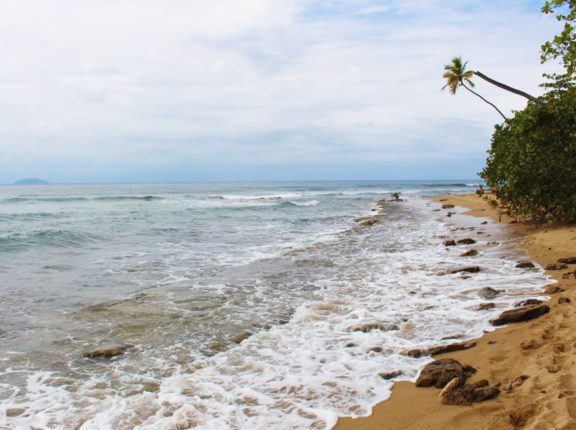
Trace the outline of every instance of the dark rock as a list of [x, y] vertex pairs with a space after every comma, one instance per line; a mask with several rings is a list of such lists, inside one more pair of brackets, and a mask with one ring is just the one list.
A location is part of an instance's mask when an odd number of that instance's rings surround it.
[[252, 333], [248, 331], [242, 331], [233, 336], [229, 339], [231, 342], [239, 344], [246, 339], [252, 335]]
[[483, 298], [488, 300], [493, 299], [499, 295], [501, 291], [490, 287], [483, 287], [478, 293], [479, 296]]
[[520, 307], [532, 305], [538, 305], [542, 303], [543, 303], [543, 301], [536, 299], [528, 299], [516, 303], [514, 306], [516, 307]]
[[457, 244], [464, 245], [468, 245], [475, 244], [476, 242], [474, 239], [470, 238], [465, 238], [457, 241]]
[[478, 266], [464, 266], [466, 267], [454, 268], [456, 269], [451, 269], [449, 273], [453, 274], [462, 273], [476, 273], [480, 272], [481, 268]]
[[451, 209], [455, 207], [455, 205], [451, 204], [443, 204], [442, 207], [442, 209]]
[[429, 348], [427, 352], [431, 355], [436, 355], [463, 350], [469, 349], [476, 346], [478, 342], [463, 342], [459, 343], [456, 343]]
[[380, 221], [377, 219], [365, 219], [367, 220], [360, 221], [358, 224], [361, 226], [371, 226], [379, 223]]
[[494, 308], [497, 306], [493, 303], [481, 303], [477, 308], [477, 310], [482, 311], [489, 310]]
[[352, 332], [362, 332], [366, 333], [373, 330], [391, 331], [395, 330], [399, 330], [399, 326], [395, 324], [390, 324], [375, 322], [371, 323], [368, 323], [356, 325], [349, 327], [348, 330]]
[[571, 303], [571, 299], [567, 297], [560, 297], [558, 300], [558, 304], [564, 304]]
[[539, 305], [532, 305], [510, 310], [504, 312], [498, 317], [490, 321], [491, 324], [495, 326], [525, 321], [537, 318], [549, 312], [550, 310], [549, 306], [541, 304]]
[[402, 375], [404, 373], [401, 371], [393, 371], [395, 372], [391, 372], [381, 373], [379, 375], [380, 377], [386, 380], [389, 380], [397, 377]]
[[476, 256], [478, 255], [478, 251], [473, 249], [470, 250], [465, 252], [460, 255], [462, 257], [469, 257]]
[[556, 285], [548, 285], [547, 287], [546, 285], [545, 292], [547, 294], [554, 294], [566, 291], [560, 287]]
[[455, 378], [466, 378], [475, 373], [477, 370], [470, 366], [464, 365], [453, 359], [440, 359], [426, 365], [420, 374], [416, 382], [416, 387], [429, 387], [433, 386], [437, 388], [442, 388]]
[[555, 270], [563, 270], [568, 268], [569, 267], [565, 264], [550, 264], [545, 267], [546, 270], [554, 271]]
[[495, 398], [500, 394], [500, 390], [495, 387], [490, 387], [487, 380], [481, 380], [476, 383], [461, 385], [449, 391], [442, 396], [442, 403], [446, 405], [469, 406], [475, 403], [484, 401]]
[[219, 342], [213, 342], [208, 346], [211, 350], [216, 351], [221, 351], [225, 349], [225, 345]]
[[420, 349], [413, 349], [408, 351], [403, 355], [405, 355], [412, 358], [420, 358], [424, 353], [424, 351]]
[[126, 351], [132, 347], [131, 345], [106, 345], [88, 352], [84, 353], [84, 357], [89, 358], [95, 359], [100, 358], [109, 359], [118, 356], [123, 355]]
[[447, 240], [443, 242], [444, 246], [448, 247], [452, 246], [456, 246], [456, 241], [454, 240]]
[[576, 264], [576, 257], [569, 257], [567, 258], [562, 258], [558, 260], [558, 263], [565, 264]]
[[405, 200], [400, 198], [400, 194], [396, 192], [392, 192], [391, 194], [390, 192], [389, 198], [386, 200], [389, 202], [402, 202]]
[[373, 347], [369, 349], [368, 352], [372, 352], [381, 353], [383, 352], [383, 348], [381, 347]]
[[481, 224], [481, 225], [485, 225], [489, 223], [487, 221], [483, 221]]
[[518, 268], [535, 268], [535, 264], [530, 261], [521, 261], [517, 263], [515, 267]]

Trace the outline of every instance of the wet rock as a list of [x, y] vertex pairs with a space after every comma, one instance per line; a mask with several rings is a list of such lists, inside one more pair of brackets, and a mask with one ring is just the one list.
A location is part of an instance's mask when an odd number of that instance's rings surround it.
[[541, 304], [539, 305], [532, 305], [514, 309], [503, 312], [500, 316], [490, 321], [491, 324], [495, 326], [525, 321], [537, 318], [549, 312], [550, 310], [549, 306]]
[[481, 225], [485, 225], [489, 223], [487, 221], [483, 221], [481, 224]]
[[416, 387], [429, 387], [433, 386], [437, 388], [442, 388], [455, 378], [463, 378], [465, 379], [475, 373], [477, 370], [470, 366], [464, 365], [453, 359], [440, 359], [426, 365], [420, 374], [416, 382]]
[[522, 307], [532, 305], [538, 305], [542, 303], [543, 303], [543, 301], [536, 299], [528, 299], [516, 303], [514, 306], [517, 307]]
[[230, 338], [229, 340], [234, 343], [239, 344], [243, 341], [253, 335], [252, 334], [252, 333], [248, 331], [242, 331], [231, 337]]
[[390, 372], [380, 373], [379, 375], [382, 379], [389, 380], [397, 377], [402, 375], [404, 373], [401, 371], [392, 371], [394, 372]]
[[481, 303], [477, 308], [477, 310], [482, 311], [484, 311], [492, 309], [496, 307], [497, 306], [493, 303]]
[[566, 258], [562, 258], [558, 259], [558, 263], [565, 264], [569, 265], [576, 264], [576, 257], [570, 257]]
[[366, 333], [374, 330], [391, 331], [395, 330], [399, 330], [399, 326], [395, 324], [390, 324], [384, 323], [375, 322], [371, 323], [368, 323], [356, 325], [349, 327], [348, 330], [352, 332], [362, 332]]
[[447, 240], [443, 242], [444, 246], [448, 247], [452, 246], [456, 246], [457, 245], [455, 240]]
[[208, 346], [211, 350], [216, 351], [221, 351], [225, 349], [225, 345], [220, 342], [213, 342]]
[[108, 359], [118, 356], [123, 355], [128, 349], [132, 348], [132, 345], [106, 345], [99, 348], [84, 353], [84, 357], [88, 358], [97, 359], [99, 358]]
[[490, 287], [485, 287], [480, 290], [479, 289], [478, 295], [483, 298], [488, 300], [493, 299], [499, 295], [501, 291]]
[[517, 263], [515, 267], [518, 268], [535, 268], [535, 264], [530, 261], [524, 260], [526, 261], [521, 261]]
[[443, 204], [442, 207], [442, 209], [451, 209], [455, 207], [455, 205], [451, 204]]
[[556, 285], [548, 285], [547, 287], [546, 285], [545, 292], [547, 294], [554, 294], [566, 291], [560, 287]]
[[381, 353], [383, 352], [383, 348], [381, 347], [371, 347], [373, 348], [369, 348], [368, 351], [369, 352]]
[[435, 355], [469, 349], [476, 346], [478, 342], [462, 342], [460, 343], [456, 343], [434, 347], [427, 350], [430, 355]]
[[482, 380], [472, 384], [460, 385], [449, 391], [442, 397], [442, 403], [446, 405], [466, 406], [470, 406], [474, 403], [482, 402], [496, 397], [500, 394], [500, 390], [495, 387], [490, 387], [487, 380]]
[[9, 408], [7, 409], [6, 410], [6, 417], [16, 417], [22, 415], [26, 410], [23, 408]]
[[478, 266], [466, 266], [457, 268], [449, 270], [451, 271], [448, 272], [452, 274], [463, 273], [477, 273], [481, 271], [481, 268]]
[[465, 238], [457, 241], [457, 244], [464, 245], [468, 245], [475, 244], [476, 242], [474, 239], [470, 238]]
[[424, 353], [425, 352], [421, 349], [412, 349], [408, 351], [403, 354], [405, 355], [412, 358], [421, 358]]
[[571, 303], [571, 302], [570, 298], [566, 297], [560, 297], [558, 300], [558, 304], [564, 304]]
[[380, 221], [376, 219], [365, 219], [367, 220], [360, 221], [358, 224], [361, 226], [371, 226], [379, 223]]
[[389, 202], [402, 202], [406, 200], [400, 198], [400, 194], [396, 192], [391, 192], [387, 200]]
[[465, 252], [460, 255], [462, 257], [469, 257], [476, 256], [478, 255], [478, 251], [473, 249], [470, 250]]
[[556, 263], [554, 264], [550, 264], [545, 267], [545, 269], [550, 271], [563, 270], [568, 268], [569, 267], [565, 264], [560, 264]]

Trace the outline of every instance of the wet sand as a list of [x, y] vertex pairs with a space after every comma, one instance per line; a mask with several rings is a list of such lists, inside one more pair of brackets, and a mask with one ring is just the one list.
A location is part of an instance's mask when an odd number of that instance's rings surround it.
[[[558, 282], [548, 287], [550, 313], [535, 320], [512, 324], [483, 336], [475, 347], [468, 350], [442, 354], [437, 358], [453, 358], [478, 370], [469, 382], [487, 379], [491, 384], [500, 384], [501, 393], [496, 399], [468, 406], [442, 406], [438, 388], [418, 388], [411, 382], [399, 382], [395, 384], [390, 398], [376, 406], [369, 417], [340, 419], [335, 429], [340, 430], [384, 430], [471, 429], [510, 430], [518, 428], [540, 430], [576, 430], [576, 263], [564, 269], [547, 271]], [[532, 227], [519, 224], [510, 224], [510, 219], [502, 215], [501, 222], [523, 237], [522, 246], [533, 260], [544, 267], [557, 262], [559, 258], [576, 257], [576, 225]], [[443, 196], [433, 199], [436, 203], [451, 204], [468, 209], [463, 214], [499, 221], [500, 215], [482, 199], [475, 195]], [[512, 387], [510, 382], [521, 376], [529, 377], [520, 385]], [[445, 217], [450, 208], [439, 211], [439, 216]], [[479, 226], [483, 220], [479, 218], [471, 221]]]

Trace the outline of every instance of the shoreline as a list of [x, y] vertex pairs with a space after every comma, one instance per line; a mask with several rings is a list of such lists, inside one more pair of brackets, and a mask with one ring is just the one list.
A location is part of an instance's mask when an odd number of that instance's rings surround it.
[[[576, 272], [576, 264], [560, 270], [549, 270], [545, 272], [557, 282], [549, 286], [543, 295], [550, 297], [550, 313], [534, 320], [512, 324], [484, 334], [471, 349], [438, 355], [438, 358], [452, 358], [477, 369], [478, 373], [469, 380], [473, 383], [483, 379], [500, 386], [501, 394], [495, 399], [468, 406], [443, 406], [437, 388], [417, 388], [413, 382], [406, 381], [396, 382], [388, 399], [374, 407], [371, 416], [355, 418], [341, 418], [333, 429], [342, 430], [454, 429], [468, 428], [498, 430], [523, 428], [528, 429], [576, 429], [576, 369], [575, 365], [576, 336], [573, 329], [576, 325]], [[469, 223], [482, 224], [478, 217], [491, 218], [497, 226], [504, 225], [512, 234], [522, 237], [521, 248], [536, 262], [543, 267], [556, 263], [558, 259], [576, 256], [576, 226], [543, 227], [535, 228], [519, 224], [510, 224], [510, 218], [503, 216], [500, 224], [498, 212], [476, 195], [444, 195], [429, 199], [435, 203], [452, 204], [465, 210], [454, 215], [464, 215]], [[520, 386], [513, 383], [520, 376], [523, 381]], [[450, 208], [438, 213], [445, 217]]]

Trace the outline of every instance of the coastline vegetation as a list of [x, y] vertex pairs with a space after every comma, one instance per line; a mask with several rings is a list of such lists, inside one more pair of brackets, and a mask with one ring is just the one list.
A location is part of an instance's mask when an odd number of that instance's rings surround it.
[[[467, 62], [456, 56], [445, 68], [444, 78], [447, 82], [444, 88], [448, 88], [453, 95], [460, 86], [473, 93], [492, 106], [504, 118], [504, 122], [495, 126], [486, 167], [479, 173], [495, 196], [494, 204], [498, 204], [511, 215], [540, 222], [576, 221], [576, 24], [576, 0], [553, 0], [545, 2], [541, 12], [547, 14], [555, 14], [558, 21], [564, 24], [562, 31], [551, 40], [541, 45], [541, 63], [556, 59], [564, 69], [563, 73], [543, 74], [546, 81], [541, 85], [547, 92], [538, 98], [495, 81], [478, 72], [466, 70]], [[526, 97], [529, 101], [525, 109], [516, 112], [508, 119], [496, 106], [471, 89], [474, 85], [470, 78], [476, 75], [502, 88]]]

